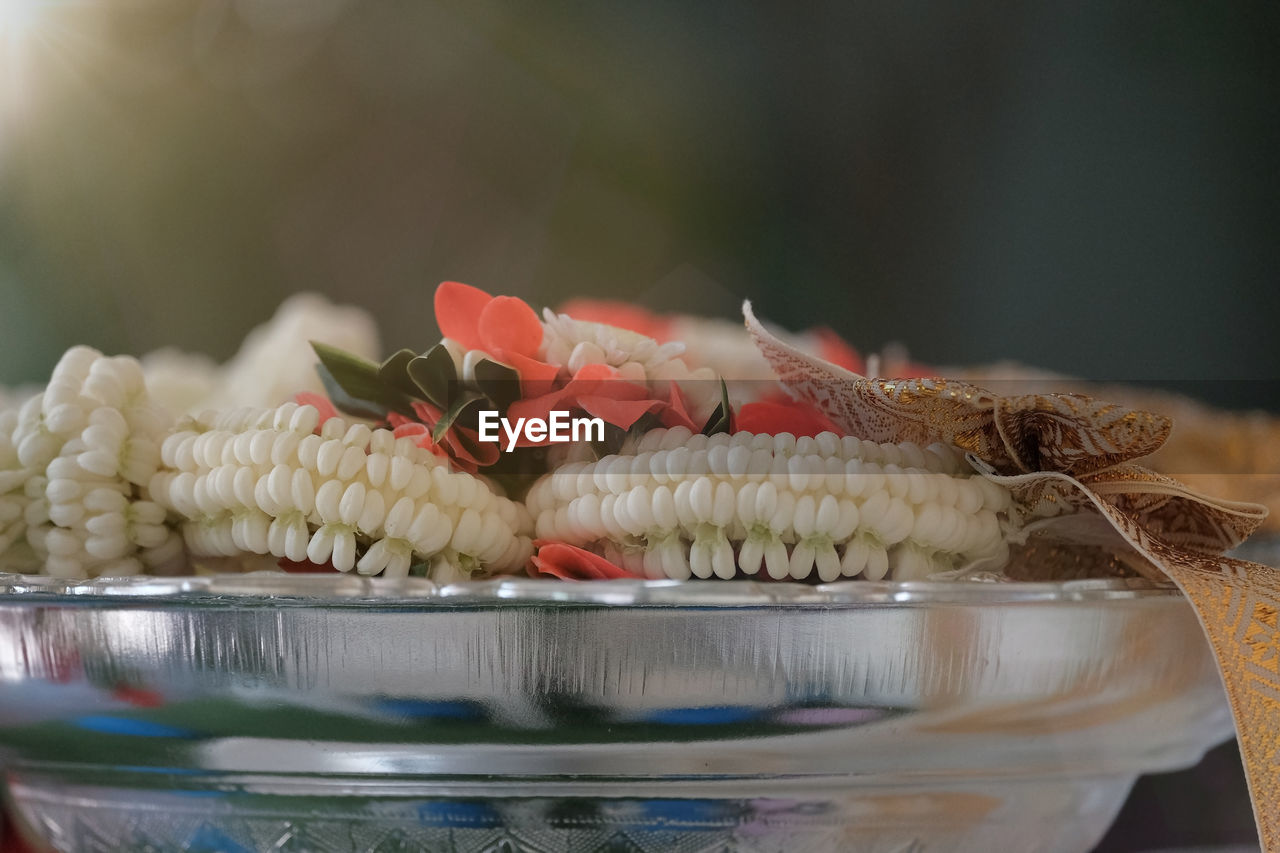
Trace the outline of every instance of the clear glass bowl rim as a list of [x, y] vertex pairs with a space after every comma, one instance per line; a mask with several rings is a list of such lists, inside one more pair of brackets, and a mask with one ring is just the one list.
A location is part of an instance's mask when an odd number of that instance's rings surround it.
[[567, 581], [514, 576], [442, 585], [422, 578], [391, 579], [353, 575], [311, 575], [274, 572], [163, 577], [145, 576], [71, 581], [42, 575], [0, 574], [0, 606], [14, 603], [47, 605], [56, 602], [79, 605], [136, 603], [143, 606], [169, 604], [223, 606], [419, 606], [553, 605], [704, 607], [808, 607], [953, 604], [975, 606], [1002, 604], [1179, 599], [1182, 595], [1174, 584], [1138, 578], [1113, 578], [1044, 582], [954, 580], [946, 581], [880, 581], [850, 580], [818, 585], [744, 580], [613, 580]]

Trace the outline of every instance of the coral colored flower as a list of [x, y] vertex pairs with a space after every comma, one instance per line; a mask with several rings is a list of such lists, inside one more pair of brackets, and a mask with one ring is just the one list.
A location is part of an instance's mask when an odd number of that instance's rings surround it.
[[[679, 426], [684, 426], [693, 432], [697, 432], [701, 429], [701, 425], [696, 425], [689, 411], [689, 407], [684, 394], [678, 383], [672, 381], [669, 385], [668, 399], [669, 407], [663, 411], [661, 416], [663, 425], [668, 428]], [[730, 415], [732, 420], [732, 411]]]
[[319, 421], [315, 432], [319, 435], [320, 427], [331, 418], [340, 416], [330, 400], [323, 395], [311, 392], [301, 392], [295, 395], [294, 400], [300, 405], [311, 405], [319, 411]]
[[806, 436], [812, 437], [824, 432], [843, 433], [825, 414], [810, 406], [794, 401], [783, 402], [760, 401], [744, 405], [736, 411], [734, 429], [757, 434], [772, 434], [789, 433], [797, 437]]
[[494, 297], [477, 288], [457, 282], [444, 282], [437, 288], [434, 298], [435, 315], [443, 335], [456, 342], [466, 350], [478, 350], [492, 355], [494, 359], [515, 369], [520, 376], [523, 394], [546, 393], [559, 372], [559, 368], [538, 359], [544, 332], [542, 323], [532, 308], [522, 300], [507, 296]]
[[440, 410], [426, 402], [416, 401], [412, 405], [419, 420], [415, 421], [394, 412], [388, 414], [388, 421], [396, 438], [413, 437], [417, 445], [442, 458], [449, 460], [459, 469], [474, 474], [481, 468], [494, 464], [498, 459], [500, 451], [497, 444], [481, 442], [477, 431], [454, 424], [445, 433], [438, 443], [432, 437], [432, 430], [443, 414]]
[[[645, 385], [621, 379], [615, 369], [603, 364], [589, 364], [584, 366], [562, 387], [542, 396], [514, 402], [508, 409], [508, 418], [547, 418], [552, 410], [580, 410], [622, 429], [629, 429], [645, 414], [656, 413], [664, 426], [685, 426], [695, 431], [701, 427], [692, 423], [677, 384], [672, 381], [665, 390], [656, 393]], [[528, 439], [522, 439], [520, 446], [530, 446]]]
[[671, 339], [672, 320], [640, 307], [616, 300], [601, 300], [580, 298], [571, 300], [561, 306], [557, 313], [569, 315], [575, 319], [594, 322], [632, 331], [653, 339], [661, 343]]
[[416, 446], [429, 451], [441, 459], [448, 460], [448, 454], [446, 450], [432, 440], [431, 433], [431, 426], [418, 422], [392, 411], [388, 416], [388, 423], [391, 428], [396, 439], [408, 437], [413, 439]]
[[531, 558], [528, 573], [530, 577], [549, 577], [567, 580], [645, 579], [642, 575], [635, 574], [615, 565], [601, 556], [577, 547], [556, 541], [538, 540], [534, 543], [537, 550]]

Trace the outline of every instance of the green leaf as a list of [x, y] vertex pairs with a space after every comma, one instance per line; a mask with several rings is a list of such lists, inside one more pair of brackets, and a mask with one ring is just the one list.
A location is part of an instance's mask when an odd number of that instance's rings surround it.
[[721, 377], [720, 381], [721, 393], [721, 401], [717, 406], [700, 432], [708, 436], [723, 432], [727, 433], [732, 430], [732, 410], [725, 381]]
[[411, 400], [403, 394], [382, 382], [379, 376], [379, 367], [376, 363], [328, 345], [313, 341], [311, 344], [320, 361], [319, 373], [336, 407], [355, 415], [357, 409], [379, 413], [378, 417], [385, 416], [387, 411], [393, 410], [412, 416]]
[[403, 348], [384, 360], [378, 368], [378, 377], [382, 384], [392, 388], [410, 397], [416, 397], [421, 393], [419, 389], [409, 376], [407, 370], [407, 365], [417, 355], [411, 349]]
[[494, 405], [499, 411], [504, 411], [514, 402], [519, 399], [521, 394], [519, 373], [512, 367], [487, 358], [477, 362], [474, 369], [476, 384], [480, 390]]
[[324, 363], [317, 365], [317, 372], [324, 386], [326, 395], [336, 408], [343, 413], [364, 419], [375, 420], [382, 420], [386, 418], [388, 409], [370, 401], [357, 399], [346, 392], [336, 380]]
[[448, 408], [452, 388], [457, 384], [458, 375], [451, 356], [443, 344], [437, 344], [425, 353], [408, 361], [406, 366], [409, 378], [424, 396], [435, 406], [442, 409]]
[[446, 433], [452, 426], [457, 425], [474, 429], [478, 426], [479, 412], [484, 406], [483, 398], [460, 396], [454, 401], [437, 422], [432, 431], [432, 439], [437, 443], [441, 441]]

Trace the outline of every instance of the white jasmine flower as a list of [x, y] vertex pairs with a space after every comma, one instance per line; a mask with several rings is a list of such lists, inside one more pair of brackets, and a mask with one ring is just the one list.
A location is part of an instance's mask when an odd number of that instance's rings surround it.
[[940, 445], [880, 444], [824, 433], [813, 438], [749, 433], [699, 435], [677, 428], [647, 432], [618, 454], [597, 461], [565, 465], [540, 479], [526, 497], [538, 537], [590, 548], [627, 569], [655, 578], [733, 578], [739, 571], [754, 576], [763, 569], [773, 578], [835, 580], [842, 577], [918, 579], [962, 567], [1004, 562], [1012, 501], [1009, 491], [969, 472], [958, 452]]
[[225, 366], [222, 387], [211, 403], [212, 407], [250, 406], [259, 407], [276, 406], [303, 391], [322, 392], [323, 388], [315, 371], [316, 358], [309, 341], [320, 341], [356, 355], [376, 359], [379, 351], [378, 334], [372, 317], [362, 309], [334, 305], [318, 294], [296, 294], [285, 300], [269, 322], [252, 330], [246, 337], [239, 351]]
[[588, 364], [605, 364], [616, 369], [623, 380], [659, 386], [668, 381], [678, 383], [696, 419], [708, 417], [721, 398], [717, 373], [706, 366], [691, 370], [682, 356], [686, 345], [679, 342], [660, 343], [639, 333], [597, 322], [578, 320], [566, 314], [557, 314], [550, 309], [544, 309], [544, 336], [541, 351], [543, 360], [560, 366], [572, 374]]
[[[58, 363], [45, 390], [0, 417], [0, 547], [6, 568], [42, 571], [64, 577], [111, 576], [170, 570], [182, 559], [181, 542], [166, 521], [166, 511], [150, 501], [145, 487], [159, 464], [159, 446], [171, 418], [149, 398], [139, 363], [128, 356], [106, 357], [89, 347], [72, 347]], [[17, 535], [25, 535], [25, 548], [18, 547]]]
[[309, 341], [316, 340], [372, 360], [379, 356], [378, 334], [371, 316], [362, 309], [334, 305], [318, 294], [297, 294], [286, 299], [269, 321], [251, 330], [236, 354], [222, 367], [206, 357], [165, 348], [142, 357], [146, 382], [154, 399], [176, 414], [195, 414], [209, 409], [275, 406], [302, 392], [324, 392], [316, 370], [316, 358]]
[[170, 412], [178, 414], [205, 410], [220, 392], [224, 379], [223, 370], [217, 362], [205, 355], [185, 352], [174, 348], [165, 348], [146, 354], [140, 359], [148, 390], [153, 400]]
[[544, 309], [544, 335], [541, 350], [543, 360], [575, 372], [586, 364], [606, 364], [616, 369], [626, 378], [636, 381], [643, 381], [653, 375], [660, 367], [678, 358], [685, 350], [684, 344], [676, 342], [662, 344], [642, 334], [596, 322], [577, 320], [566, 314], [557, 314], [550, 309]]
[[391, 432], [333, 417], [315, 434], [320, 415], [314, 407], [288, 403], [272, 409], [241, 409], [183, 420], [160, 448], [162, 465], [149, 483], [158, 503], [184, 519], [183, 532], [191, 552], [198, 556], [232, 556], [243, 553], [268, 554], [298, 562], [331, 563], [336, 570], [404, 577], [417, 562], [469, 572], [479, 569], [511, 571], [522, 567], [531, 553], [532, 521], [524, 507], [494, 492], [483, 479], [461, 472], [452, 472], [436, 456]]

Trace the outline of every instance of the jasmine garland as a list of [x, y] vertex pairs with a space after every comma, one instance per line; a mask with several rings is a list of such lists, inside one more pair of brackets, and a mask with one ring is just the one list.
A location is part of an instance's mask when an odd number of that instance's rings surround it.
[[[662, 328], [647, 334], [567, 313], [539, 312], [521, 300], [447, 282], [435, 292], [435, 313], [444, 337], [424, 350], [402, 348], [381, 361], [313, 339], [324, 395], [312, 393], [279, 358], [255, 368], [253, 385], [274, 400], [293, 392], [296, 401], [250, 407], [247, 396], [175, 419], [153, 392], [151, 379], [135, 360], [77, 347], [67, 353], [44, 390], [0, 406], [0, 568], [73, 577], [192, 571], [201, 559], [255, 554], [276, 559], [285, 570], [349, 572], [393, 577], [416, 573], [441, 582], [525, 571], [553, 577], [756, 578], [815, 582], [848, 578], [908, 580], [1006, 572], [1029, 537], [1057, 531], [1065, 540], [1089, 531], [1091, 508], [1060, 489], [1032, 491], [992, 473], [1031, 471], [1060, 441], [1026, 441], [1043, 408], [1003, 416], [1016, 425], [992, 438], [971, 425], [1002, 402], [982, 391], [934, 380], [871, 380], [861, 375], [859, 358], [827, 341], [819, 356], [772, 336], [746, 311], [747, 331], [781, 381], [733, 387]], [[1140, 412], [1116, 421], [1113, 407], [1058, 397], [1035, 404], [1066, 406], [1096, 453], [1134, 439], [1135, 457], [1156, 447], [1161, 419]], [[1030, 461], [983, 468], [989, 458], [1031, 447], [1039, 454]], [[282, 341], [327, 336], [327, 328], [309, 322]], [[1107, 560], [1097, 572], [1142, 571]], [[924, 416], [897, 409], [935, 404]]]

